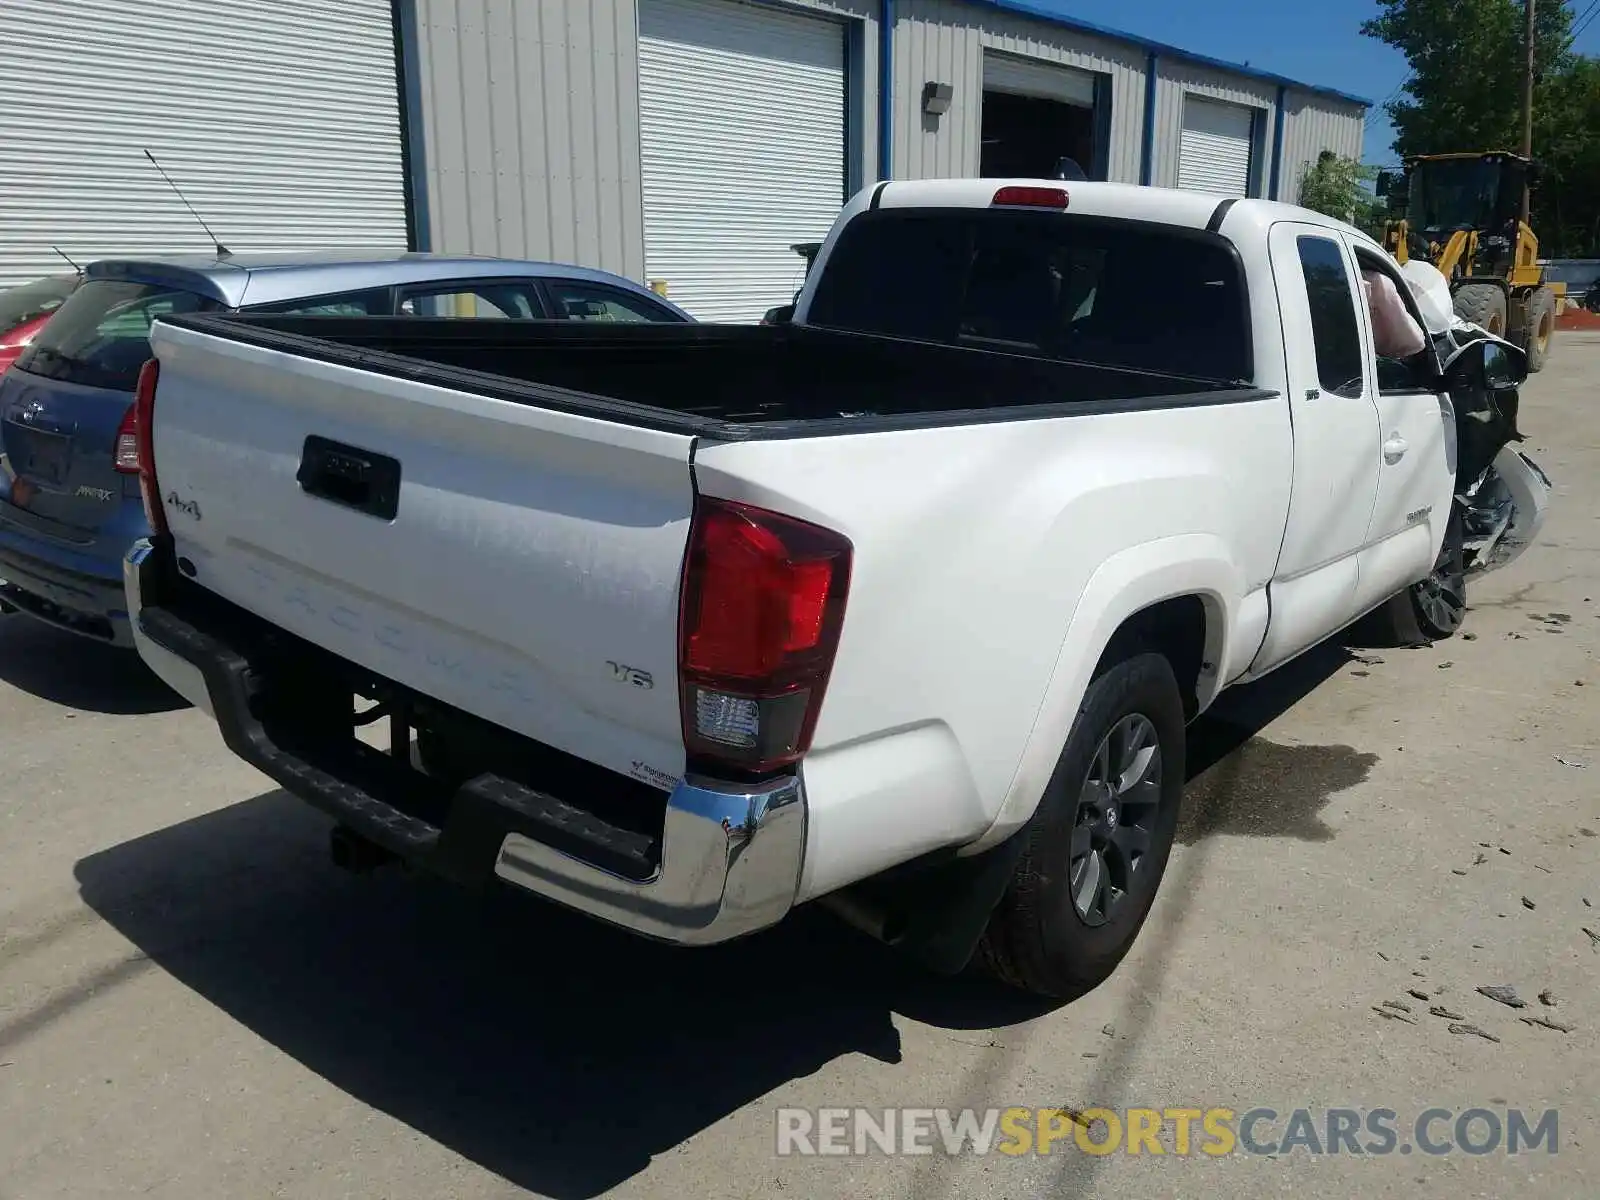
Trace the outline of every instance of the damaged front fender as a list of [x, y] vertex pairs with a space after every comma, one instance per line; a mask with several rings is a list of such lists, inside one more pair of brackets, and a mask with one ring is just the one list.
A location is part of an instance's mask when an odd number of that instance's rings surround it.
[[1519, 557], [1539, 537], [1548, 511], [1553, 485], [1543, 470], [1527, 456], [1510, 445], [1504, 446], [1471, 490], [1462, 499], [1465, 506], [1465, 544], [1468, 574], [1481, 574], [1504, 567]]

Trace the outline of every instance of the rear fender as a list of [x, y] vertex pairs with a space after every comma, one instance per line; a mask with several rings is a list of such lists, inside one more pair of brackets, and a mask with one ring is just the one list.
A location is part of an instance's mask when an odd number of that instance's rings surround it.
[[1205, 646], [1196, 691], [1197, 711], [1206, 709], [1220, 689], [1224, 664], [1229, 662], [1235, 618], [1246, 589], [1244, 577], [1229, 555], [1226, 545], [1213, 534], [1177, 535], [1132, 547], [1111, 557], [1095, 571], [1074, 609], [1065, 615], [1064, 631], [1053, 670], [1022, 757], [993, 826], [962, 853], [977, 853], [1002, 841], [1030, 819], [1053, 772], [1100, 659], [1118, 629], [1133, 615], [1165, 600], [1196, 595], [1204, 606], [1206, 618]]

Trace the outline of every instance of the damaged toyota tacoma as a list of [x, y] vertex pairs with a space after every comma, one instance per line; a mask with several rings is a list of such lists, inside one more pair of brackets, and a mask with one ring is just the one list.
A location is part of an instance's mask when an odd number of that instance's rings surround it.
[[[233, 751], [333, 819], [334, 857], [355, 868], [397, 859], [469, 885], [508, 884], [657, 940], [717, 943], [773, 925], [798, 905], [824, 900], [935, 969], [977, 962], [1013, 986], [1064, 995], [1104, 979], [1134, 942], [1165, 871], [1185, 779], [1185, 725], [1230, 685], [1263, 676], [1367, 613], [1437, 639], [1461, 623], [1469, 569], [1506, 562], [1537, 533], [1550, 488], [1512, 446], [1523, 354], [1497, 339], [1456, 330], [1405, 361], [1378, 357], [1360, 273], [1386, 273], [1414, 307], [1404, 276], [1377, 244], [1349, 227], [1291, 206], [1106, 184], [958, 179], [877, 184], [848, 203], [822, 246], [788, 323], [758, 326], [547, 326], [482, 320], [192, 315], [158, 321], [137, 396], [137, 455], [154, 534], [127, 557], [128, 606], [141, 655], [165, 681], [214, 717]], [[385, 720], [386, 745], [358, 734]]]

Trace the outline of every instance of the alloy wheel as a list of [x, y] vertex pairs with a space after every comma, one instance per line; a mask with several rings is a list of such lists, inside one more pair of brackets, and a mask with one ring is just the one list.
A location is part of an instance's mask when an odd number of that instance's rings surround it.
[[1162, 758], [1158, 736], [1151, 720], [1136, 712], [1120, 719], [1097, 747], [1082, 788], [1070, 847], [1069, 880], [1075, 908], [1082, 921], [1091, 926], [1104, 925], [1130, 890], [1141, 860], [1150, 848], [1161, 796]]

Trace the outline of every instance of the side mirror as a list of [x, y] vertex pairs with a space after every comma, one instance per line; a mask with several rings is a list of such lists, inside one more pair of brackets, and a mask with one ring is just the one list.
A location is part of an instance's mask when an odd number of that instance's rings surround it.
[[1480, 340], [1469, 345], [1458, 354], [1444, 370], [1446, 390], [1508, 391], [1517, 388], [1526, 380], [1528, 373], [1526, 353], [1499, 341]]
[[764, 325], [779, 325], [791, 323], [796, 309], [793, 303], [768, 310], [762, 319], [760, 323]]

